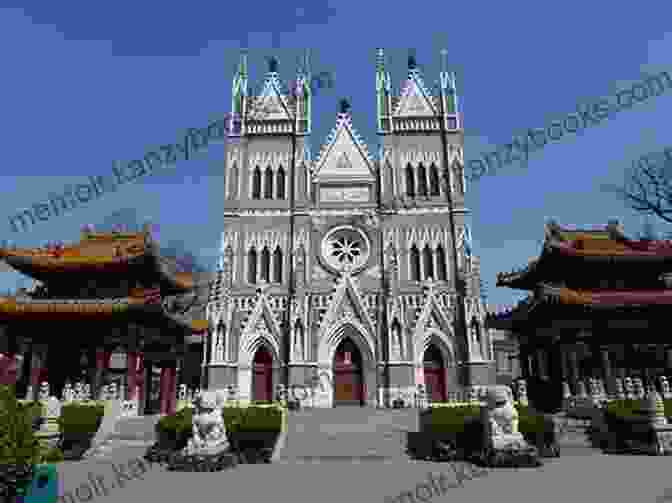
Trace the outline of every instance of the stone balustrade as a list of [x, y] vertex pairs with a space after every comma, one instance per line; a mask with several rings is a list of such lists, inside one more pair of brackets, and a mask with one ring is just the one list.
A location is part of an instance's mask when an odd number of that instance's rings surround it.
[[[60, 416], [63, 405], [74, 403], [85, 404], [105, 403], [117, 400], [121, 402], [122, 417], [131, 417], [138, 416], [140, 407], [139, 400], [139, 387], [136, 387], [135, 397], [131, 400], [121, 399], [127, 394], [123, 385], [119, 390], [114, 383], [102, 388], [97, 400], [92, 399], [90, 385], [79, 381], [73, 386], [67, 382], [60, 398], [51, 394], [49, 382], [42, 382], [38, 394], [38, 401], [43, 405], [43, 431], [57, 430], [57, 420]], [[28, 389], [26, 398], [19, 400], [23, 403], [31, 402], [27, 397], [32, 396], [32, 390]]]
[[578, 382], [576, 388], [576, 394], [572, 394], [568, 383], [563, 382], [563, 411], [570, 415], [580, 417], [592, 417], [596, 409], [602, 409], [610, 402], [615, 400], [632, 399], [644, 400], [648, 393], [658, 391], [664, 400], [672, 399], [672, 393], [667, 376], [662, 376], [657, 379], [658, 386], [654, 388], [649, 383], [649, 390], [645, 389], [642, 379], [638, 377], [612, 378], [611, 393], [607, 392], [604, 380], [597, 378], [589, 378]]

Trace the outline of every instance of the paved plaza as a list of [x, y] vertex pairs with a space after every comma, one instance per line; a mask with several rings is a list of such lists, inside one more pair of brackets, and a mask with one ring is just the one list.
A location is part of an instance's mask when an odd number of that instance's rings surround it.
[[[278, 463], [267, 465], [240, 465], [233, 470], [217, 473], [192, 473], [168, 472], [156, 466], [139, 479], [124, 482], [125, 487], [119, 487], [111, 463], [127, 464], [130, 459], [143, 456], [145, 447], [131, 445], [134, 440], [121, 440], [102, 457], [75, 463], [65, 463], [59, 470], [63, 489], [71, 490], [88, 481], [88, 472], [105, 477], [108, 494], [95, 497], [96, 502], [120, 502], [124, 501], [200, 503], [231, 501], [238, 503], [283, 502], [358, 503], [396, 501], [399, 495], [426, 481], [430, 471], [436, 476], [441, 472], [448, 473], [448, 484], [455, 482], [455, 476], [448, 463], [415, 462], [401, 456], [357, 461], [325, 457], [311, 461], [289, 460], [287, 455]], [[672, 487], [672, 457], [605, 455], [588, 446], [581, 432], [568, 431], [561, 438], [562, 456], [556, 459], [545, 459], [543, 467], [536, 469], [493, 469], [483, 478], [463, 481], [463, 487], [449, 488], [444, 495], [430, 500], [483, 503], [490, 500], [501, 502], [560, 503], [596, 502], [615, 503], [655, 503], [668, 487]], [[389, 423], [394, 428], [403, 424], [404, 413]], [[148, 439], [145, 431], [138, 435]], [[350, 432], [338, 432], [346, 436]], [[325, 435], [329, 434], [326, 424]]]

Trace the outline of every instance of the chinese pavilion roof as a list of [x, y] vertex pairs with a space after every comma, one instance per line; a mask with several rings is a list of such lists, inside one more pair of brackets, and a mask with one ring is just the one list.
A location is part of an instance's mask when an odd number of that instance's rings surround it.
[[205, 332], [208, 328], [208, 323], [203, 316], [185, 315], [174, 313], [165, 303], [161, 295], [161, 290], [157, 289], [136, 289], [132, 290], [129, 297], [117, 298], [89, 299], [35, 299], [27, 296], [9, 297], [0, 297], [0, 322], [5, 322], [29, 320], [38, 321], [73, 321], [84, 320], [107, 321], [116, 320], [125, 321], [132, 317], [139, 319], [163, 319], [174, 325], [187, 329], [191, 332]]
[[672, 306], [672, 290], [580, 290], [541, 284], [533, 294], [521, 301], [513, 308], [495, 313], [489, 313], [487, 317], [487, 325], [492, 328], [509, 329], [524, 326], [536, 327], [553, 325], [574, 320], [584, 319], [595, 320], [594, 315], [601, 314], [612, 320], [631, 317], [646, 320], [653, 319], [655, 313], [666, 316], [668, 306]]
[[19, 272], [46, 283], [61, 275], [74, 273], [95, 276], [101, 274], [115, 274], [124, 277], [134, 276], [138, 271], [150, 272], [166, 291], [186, 291], [194, 287], [194, 280], [191, 273], [179, 272], [174, 261], [160, 255], [158, 244], [151, 239], [151, 234], [147, 231], [138, 233], [100, 233], [84, 232], [80, 242], [71, 245], [51, 247], [47, 249], [35, 248], [0, 248], [0, 259]]
[[562, 228], [554, 222], [548, 222], [545, 227], [545, 241], [541, 253], [538, 258], [530, 260], [526, 267], [507, 273], [498, 273], [496, 285], [527, 290], [532, 290], [539, 284], [560, 272], [569, 270], [576, 264], [575, 260], [587, 263], [654, 263], [672, 265], [672, 242], [667, 240], [632, 240], [624, 236], [622, 228], [617, 222], [611, 222], [604, 230], [595, 230]]
[[160, 290], [156, 289], [149, 289], [145, 290], [134, 290], [129, 297], [119, 298], [91, 299], [34, 299], [27, 296], [21, 297], [0, 297], [0, 320], [12, 320], [29, 318], [34, 319], [61, 319], [74, 317], [79, 318], [108, 319], [118, 316], [126, 316], [129, 312], [152, 311], [157, 311], [153, 306], [161, 306]]

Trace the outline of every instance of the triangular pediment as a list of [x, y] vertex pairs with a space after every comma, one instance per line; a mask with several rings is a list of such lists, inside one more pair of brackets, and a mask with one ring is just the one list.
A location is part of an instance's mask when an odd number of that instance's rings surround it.
[[368, 314], [361, 297], [351, 277], [345, 276], [339, 281], [341, 281], [336, 290], [323, 322], [322, 329], [325, 330], [334, 323], [346, 321], [356, 321], [365, 327], [371, 334], [375, 334], [374, 324]]
[[255, 97], [250, 109], [250, 117], [255, 120], [289, 120], [291, 117], [289, 113], [289, 106], [287, 102], [287, 97], [282, 93], [280, 82], [277, 77], [273, 76], [267, 78], [263, 88], [259, 96]]
[[373, 163], [366, 146], [353, 128], [348, 117], [340, 117], [336, 126], [328, 138], [328, 142], [322, 147], [316, 166], [315, 173], [320, 181], [330, 180], [347, 181], [374, 181]]
[[415, 75], [406, 81], [406, 85], [403, 89], [397, 105], [397, 109], [393, 114], [398, 117], [434, 117], [436, 114], [429, 94], [425, 88], [419, 76]]
[[451, 322], [449, 319], [440, 307], [434, 295], [428, 297], [421, 313], [417, 320], [415, 331], [416, 334], [420, 334], [431, 329], [435, 329], [447, 334], [451, 333]]
[[280, 330], [274, 318], [266, 297], [264, 294], [258, 300], [247, 322], [244, 330], [244, 334], [253, 333], [267, 333], [277, 338], [281, 336]]

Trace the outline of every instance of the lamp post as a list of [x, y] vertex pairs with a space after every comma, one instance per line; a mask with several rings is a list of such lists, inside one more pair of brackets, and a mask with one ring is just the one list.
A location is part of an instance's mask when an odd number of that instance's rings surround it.
[[[454, 211], [454, 204], [452, 196], [451, 171], [448, 161], [448, 147], [446, 122], [447, 118], [445, 109], [446, 97], [443, 85], [439, 85], [439, 95], [440, 111], [437, 117], [439, 119], [442, 148], [443, 168], [443, 177], [445, 185], [446, 200], [449, 210], [449, 226], [453, 258], [452, 265], [457, 302], [457, 318], [456, 333], [458, 337], [465, 345], [465, 355], [468, 361], [469, 346], [467, 336], [467, 327], [464, 301], [466, 296], [465, 289], [465, 284], [458, 266], [458, 260]], [[448, 75], [445, 67], [446, 49], [441, 49], [442, 60], [441, 78], [447, 78], [451, 85], [451, 94], [455, 92], [455, 75]], [[415, 66], [415, 57], [409, 56], [409, 69]], [[459, 117], [457, 117], [456, 126], [459, 127]], [[464, 382], [468, 385], [468, 376]]]

